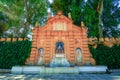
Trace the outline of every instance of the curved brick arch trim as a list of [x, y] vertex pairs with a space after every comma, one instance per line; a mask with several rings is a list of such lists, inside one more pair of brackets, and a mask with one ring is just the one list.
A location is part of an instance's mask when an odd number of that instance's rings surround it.
[[56, 43], [60, 41], [61, 42], [63, 42], [64, 46], [64, 52], [66, 55], [67, 58], [67, 50], [66, 52], [67, 48], [65, 37], [60, 38], [56, 38], [56, 36], [53, 44], [54, 45], [53, 54], [54, 56], [55, 52]]

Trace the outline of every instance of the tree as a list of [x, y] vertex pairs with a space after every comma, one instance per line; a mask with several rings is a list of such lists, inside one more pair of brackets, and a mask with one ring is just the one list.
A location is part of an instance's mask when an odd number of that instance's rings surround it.
[[[53, 9], [53, 12], [60, 10], [62, 10], [65, 15], [67, 16], [67, 13], [71, 12], [72, 17], [75, 24], [79, 26], [81, 21], [83, 21], [88, 29], [89, 33], [88, 31], [88, 36], [90, 37], [94, 37], [94, 36], [98, 37], [102, 37], [109, 36], [107, 37], [114, 36], [115, 38], [115, 34], [117, 37], [119, 33], [119, 30], [117, 30], [117, 25], [118, 25], [120, 21], [119, 17], [120, 19], [120, 13], [119, 15], [120, 11], [116, 4], [113, 2], [117, 2], [117, 0], [86, 0], [88, 1], [82, 0], [53, 0], [55, 1], [51, 4], [51, 8]], [[112, 21], [114, 22], [111, 22]], [[111, 24], [112, 23], [114, 24]]]
[[98, 0], [95, 1], [91, 0], [87, 1], [87, 2], [84, 0], [64, 0], [66, 1], [60, 0], [54, 0], [53, 4], [51, 6], [54, 12], [55, 11], [61, 10], [63, 11], [63, 15], [64, 13], [67, 17], [67, 15], [70, 11], [74, 24], [75, 24], [79, 26], [80, 26], [81, 21], [82, 21], [86, 24], [86, 28], [87, 27], [89, 31], [89, 35], [87, 36], [98, 36], [98, 20], [99, 22], [98, 18], [99, 20], [98, 15], [99, 17], [97, 10]]
[[5, 30], [6, 24], [8, 21], [8, 17], [4, 14], [1, 12], [0, 13], [0, 35], [2, 35]]
[[118, 5], [118, 0], [104, 0], [103, 4], [104, 2], [103, 7], [104, 7], [102, 17], [101, 16], [103, 23], [103, 33], [104, 37], [108, 36], [109, 37], [116, 37], [120, 36], [120, 31], [118, 27], [118, 24], [120, 24], [120, 7], [118, 7], [119, 3]]
[[[11, 0], [5, 1], [7, 0], [4, 0], [0, 1], [0, 11], [1, 11], [9, 17], [9, 22], [7, 24], [7, 29], [15, 27], [17, 29], [16, 32], [18, 32], [21, 28], [25, 28], [24, 29], [21, 35], [23, 35], [23, 37], [27, 37], [26, 36], [28, 33], [30, 29], [30, 26], [34, 26], [35, 22], [38, 21], [39, 21], [40, 25], [43, 25], [44, 21], [45, 22], [47, 14], [47, 0]], [[18, 35], [15, 35], [17, 38], [19, 35], [20, 34], [14, 33]]]
[[5, 31], [5, 27], [3, 23], [2, 25], [0, 22], [0, 35], [3, 35], [1, 34]]
[[[63, 0], [65, 1], [61, 0], [54, 0], [52, 4], [51, 3], [51, 7], [54, 13], [60, 10], [62, 11], [65, 16], [67, 16], [70, 11], [71, 14], [73, 15], [71, 15], [73, 20], [76, 25], [80, 25], [81, 16], [80, 18], [81, 15], [82, 17], [82, 12], [81, 14], [82, 10], [82, 5], [80, 5], [84, 2], [81, 0]], [[79, 16], [78, 17], [78, 15], [79, 15]]]
[[98, 27], [99, 21], [99, 14], [97, 10], [98, 8], [99, 1], [97, 0], [92, 1], [94, 0], [88, 0], [85, 4], [84, 9], [83, 15], [84, 13], [83, 17], [84, 16], [83, 22], [84, 21], [86, 25], [86, 27], [87, 27], [89, 32], [88, 35], [90, 37], [99, 37], [100, 34], [99, 29], [99, 25]]

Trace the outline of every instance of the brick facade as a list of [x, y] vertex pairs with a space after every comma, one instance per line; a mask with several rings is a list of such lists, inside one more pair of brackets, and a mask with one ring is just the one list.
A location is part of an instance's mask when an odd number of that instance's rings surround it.
[[[38, 26], [38, 24], [37, 22], [33, 30], [33, 37], [31, 53], [30, 57], [27, 59], [26, 63], [28, 64], [30, 63], [37, 64], [37, 62], [39, 58], [40, 54], [39, 55], [38, 49], [42, 48], [44, 50], [43, 55], [42, 62], [43, 64], [51, 62], [55, 54], [56, 44], [58, 42], [62, 42], [64, 45], [64, 53], [66, 56], [67, 60], [71, 63], [76, 63], [76, 64], [80, 65], [84, 65], [84, 64], [89, 62], [90, 63], [95, 64], [95, 63], [94, 59], [93, 59], [88, 47], [87, 34], [87, 30], [82, 21], [80, 28], [79, 26], [74, 25], [72, 20], [69, 16], [68, 18], [61, 14], [63, 13], [59, 12], [53, 17], [49, 17], [45, 25], [41, 27]], [[81, 50], [82, 54], [82, 62], [78, 63], [77, 63], [76, 58], [77, 58], [76, 49], [79, 48]]]

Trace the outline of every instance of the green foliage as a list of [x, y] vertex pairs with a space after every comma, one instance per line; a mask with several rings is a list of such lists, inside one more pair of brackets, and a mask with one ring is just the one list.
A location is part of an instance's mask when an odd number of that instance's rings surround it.
[[13, 42], [0, 42], [0, 68], [11, 68], [12, 66], [19, 65], [24, 65], [27, 58], [30, 54], [31, 48], [31, 42], [27, 40], [23, 41], [19, 41]]
[[6, 24], [0, 23], [0, 35], [2, 35], [2, 34], [5, 30], [5, 25]]
[[[30, 26], [32, 26], [32, 28], [35, 24], [35, 22], [39, 21], [41, 26], [42, 25], [45, 23], [45, 22], [47, 18], [47, 14], [48, 2], [47, 0], [1, 0], [0, 3], [0, 12], [1, 12], [7, 15], [8, 17], [9, 18], [7, 23], [6, 24], [6, 29], [13, 29], [14, 26], [14, 29], [17, 29], [11, 32], [14, 32], [13, 37], [26, 37], [30, 30]], [[23, 32], [22, 32], [19, 34], [21, 28], [24, 28]], [[8, 35], [11, 33], [7, 34]]]
[[3, 35], [1, 34], [5, 31], [6, 27], [6, 23], [8, 22], [8, 16], [2, 12], [0, 10], [0, 35]]
[[[97, 36], [95, 37], [100, 37], [100, 35], [112, 37], [111, 36], [117, 37], [115, 36], [120, 36], [120, 31], [117, 27], [117, 26], [120, 22], [120, 6], [118, 9], [118, 5], [114, 5], [119, 2], [118, 1], [118, 0], [87, 0], [87, 2], [84, 1], [86, 0], [54, 0], [52, 4], [51, 3], [51, 7], [53, 11], [54, 12], [55, 12], [59, 10], [62, 10], [64, 15], [66, 15], [66, 17], [69, 12], [70, 12], [74, 23], [79, 26], [80, 26], [80, 22], [83, 21], [84, 21], [85, 24], [88, 29], [88, 36], [90, 37]], [[101, 2], [103, 1], [103, 8], [100, 7], [101, 13], [99, 13], [98, 6], [100, 1]], [[103, 28], [101, 29], [101, 31], [99, 27]]]
[[89, 0], [86, 2], [83, 0], [54, 0], [53, 4], [51, 4], [51, 6], [54, 12], [55, 11], [62, 10], [63, 14], [67, 16], [67, 15], [70, 11], [74, 24], [75, 24], [79, 26], [80, 26], [82, 20], [83, 21], [84, 21], [85, 24], [88, 29], [89, 33], [88, 36], [96, 36], [97, 38], [98, 34], [99, 36], [98, 29], [99, 15], [97, 11], [98, 0], [93, 1]]
[[[64, 15], [67, 16], [68, 14], [70, 12], [72, 15], [71, 14], [73, 21], [76, 25], [80, 25], [81, 17], [82, 17], [82, 8], [84, 4], [83, 4], [83, 1], [82, 0], [54, 0], [54, 2], [51, 4], [51, 7], [54, 12], [56, 12], [60, 10], [63, 12]], [[82, 5], [83, 4], [83, 5]]]
[[104, 65], [108, 66], [109, 69], [112, 69], [115, 68], [113, 69], [117, 68], [115, 69], [120, 68], [120, 45], [114, 45], [114, 46], [110, 48], [111, 47], [107, 47], [101, 44], [98, 44], [98, 46], [95, 50], [90, 44], [89, 46], [91, 54], [92, 52], [93, 57], [95, 60], [97, 65]]
[[109, 37], [114, 36], [112, 37], [116, 37], [120, 36], [120, 31], [118, 27], [117, 27], [119, 23], [120, 25], [120, 7], [118, 7], [119, 3], [117, 0], [103, 0], [104, 2], [103, 6], [104, 6], [102, 17], [103, 25], [104, 30], [103, 28], [103, 33], [104, 37], [108, 36]]
[[84, 19], [83, 20], [86, 26], [87, 28], [88, 26], [88, 33], [89, 31], [88, 36], [90, 37], [94, 36], [98, 37], [99, 35], [98, 27], [99, 21], [99, 15], [97, 11], [98, 1], [99, 0], [95, 0], [93, 1], [89, 0], [85, 3], [87, 4], [83, 3], [85, 4], [84, 9], [84, 13], [83, 11], [84, 17]]

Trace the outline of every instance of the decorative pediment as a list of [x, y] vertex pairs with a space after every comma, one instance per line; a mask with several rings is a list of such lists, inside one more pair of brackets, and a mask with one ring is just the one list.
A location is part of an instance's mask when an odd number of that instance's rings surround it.
[[[57, 15], [53, 16], [55, 17], [48, 18], [47, 22], [48, 23], [46, 24], [51, 23], [59, 21], [57, 22], [63, 22], [72, 23], [73, 22], [71, 18], [69, 17], [67, 19], [67, 17], [63, 15], [61, 11], [58, 11]], [[70, 14], [68, 15], [70, 16]]]
[[86, 32], [87, 30], [84, 26], [84, 25], [83, 21], [81, 27], [74, 25], [70, 14], [69, 12], [68, 17], [64, 16], [60, 10], [57, 14], [58, 15], [56, 15], [53, 17], [50, 16], [50, 14], [48, 14], [48, 21], [47, 19], [46, 26], [45, 24], [42, 28], [41, 26], [39, 30], [46, 31], [81, 31], [81, 30]]

